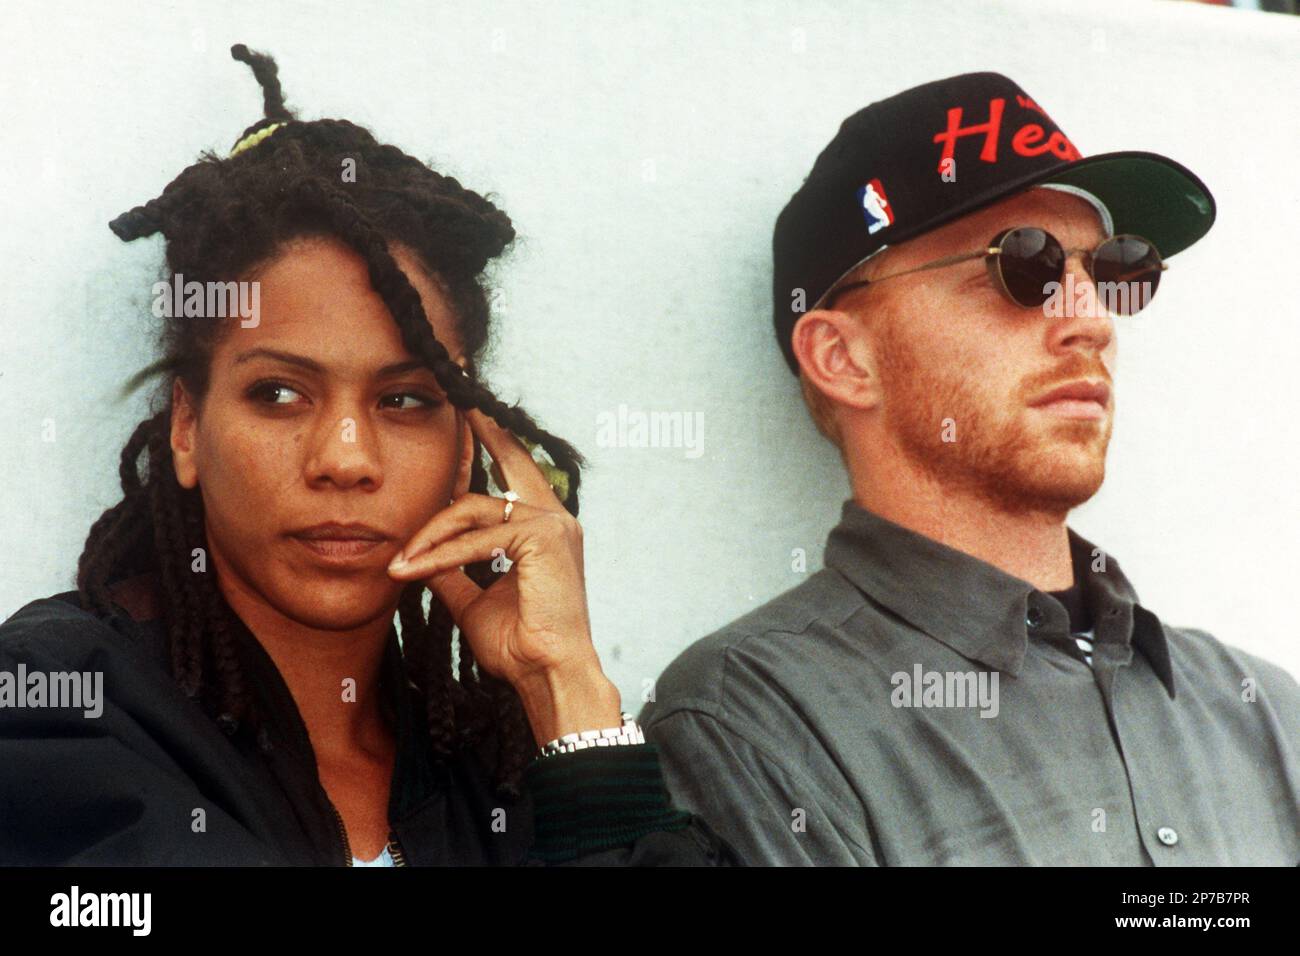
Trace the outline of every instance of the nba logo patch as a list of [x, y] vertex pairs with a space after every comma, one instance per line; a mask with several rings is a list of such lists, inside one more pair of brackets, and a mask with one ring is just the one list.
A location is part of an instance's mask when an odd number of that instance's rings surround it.
[[869, 233], [873, 234], [894, 223], [894, 215], [882, 185], [879, 179], [873, 179], [858, 190], [857, 196]]

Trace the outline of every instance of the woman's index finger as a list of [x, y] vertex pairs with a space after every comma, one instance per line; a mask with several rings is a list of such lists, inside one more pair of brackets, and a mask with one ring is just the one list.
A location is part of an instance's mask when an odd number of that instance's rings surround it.
[[548, 480], [529, 451], [516, 436], [478, 409], [467, 409], [466, 417], [475, 433], [488, 451], [505, 480], [509, 490], [515, 491], [526, 504], [549, 510], [563, 510], [563, 506], [555, 494]]

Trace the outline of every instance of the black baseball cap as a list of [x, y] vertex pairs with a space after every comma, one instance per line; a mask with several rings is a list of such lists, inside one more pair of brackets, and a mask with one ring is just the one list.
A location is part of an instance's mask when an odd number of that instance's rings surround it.
[[1152, 152], [1112, 152], [1084, 158], [1041, 106], [1009, 78], [994, 72], [962, 74], [919, 86], [869, 105], [849, 117], [818, 157], [809, 176], [780, 213], [774, 231], [774, 318], [779, 345], [792, 372], [799, 373], [790, 342], [793, 327], [804, 312], [816, 307], [831, 288], [872, 254], [924, 233], [1033, 186], [1051, 184], [1094, 202], [1112, 234], [1135, 233], [1151, 241], [1164, 259], [1192, 245], [1210, 229], [1216, 214], [1214, 198], [1201, 180], [1177, 162]]

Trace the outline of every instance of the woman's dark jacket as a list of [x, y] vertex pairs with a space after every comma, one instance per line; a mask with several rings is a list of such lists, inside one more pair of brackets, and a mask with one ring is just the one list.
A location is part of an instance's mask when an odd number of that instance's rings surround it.
[[[107, 618], [84, 611], [73, 590], [29, 603], [0, 626], [0, 865], [350, 865], [342, 823], [319, 780], [313, 749], [293, 698], [271, 658], [237, 617], [238, 644], [246, 679], [258, 695], [264, 733], [225, 732], [171, 680], [161, 621], [139, 619], [119, 604]], [[466, 749], [440, 760], [430, 746], [419, 691], [408, 682], [394, 628], [385, 654], [381, 691], [390, 699], [398, 746], [389, 806], [390, 850], [398, 861], [409, 865], [502, 865], [552, 863], [611, 865], [715, 865], [735, 862], [733, 854], [703, 822], [671, 807], [653, 745], [600, 748], [547, 758], [529, 766], [520, 798], [499, 797], [491, 786], [482, 748]], [[37, 676], [102, 672], [100, 716], [86, 717], [87, 707], [17, 706], [33, 703]]]

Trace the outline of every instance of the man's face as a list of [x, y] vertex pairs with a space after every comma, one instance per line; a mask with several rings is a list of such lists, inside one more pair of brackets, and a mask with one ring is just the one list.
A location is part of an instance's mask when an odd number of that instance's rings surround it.
[[[867, 289], [861, 300], [836, 304], [839, 309], [861, 309], [878, 358], [884, 426], [903, 454], [946, 487], [975, 494], [1005, 511], [1063, 513], [1089, 499], [1101, 487], [1115, 406], [1109, 392], [1117, 349], [1112, 319], [1099, 305], [1086, 314], [1047, 318], [1041, 308], [1026, 309], [1008, 300], [990, 278], [982, 259], [895, 279]], [[1068, 249], [1093, 248], [1105, 237], [1097, 213], [1085, 200], [1057, 191], [1035, 188], [886, 252], [867, 272], [868, 276], [889, 274], [950, 255], [981, 249], [1002, 229], [1025, 225], [1043, 227]], [[1107, 386], [1105, 403], [1075, 402], [1041, 403], [1044, 397], [1059, 386], [1080, 382]], [[1068, 263], [1076, 287], [1091, 282], [1077, 254]]]

